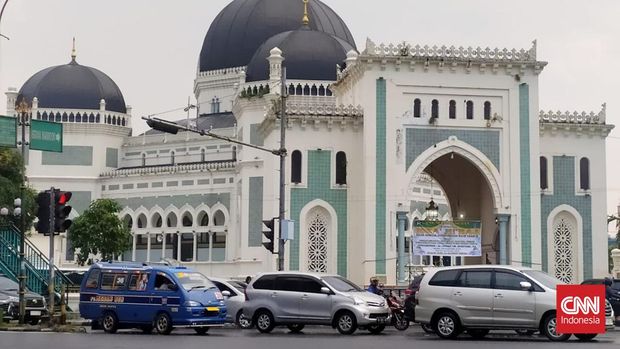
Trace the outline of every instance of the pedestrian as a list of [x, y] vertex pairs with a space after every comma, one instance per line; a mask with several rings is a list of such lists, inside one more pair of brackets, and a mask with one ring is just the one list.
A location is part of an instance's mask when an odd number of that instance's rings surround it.
[[252, 278], [251, 276], [247, 276], [245, 279], [245, 283], [249, 285], [249, 282], [250, 284]]

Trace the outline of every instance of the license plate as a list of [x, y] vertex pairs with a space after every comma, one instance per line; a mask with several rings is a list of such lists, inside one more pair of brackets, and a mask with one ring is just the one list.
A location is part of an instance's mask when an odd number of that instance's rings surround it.
[[219, 311], [219, 308], [217, 307], [207, 307], [207, 309], [206, 307], [207, 311]]
[[387, 320], [387, 318], [385, 317], [379, 317], [376, 319], [378, 324], [386, 324]]
[[30, 315], [33, 316], [41, 316], [41, 311], [37, 311], [33, 310], [31, 312], [30, 310]]
[[614, 325], [614, 323], [613, 319], [606, 319], [606, 325], [609, 326]]

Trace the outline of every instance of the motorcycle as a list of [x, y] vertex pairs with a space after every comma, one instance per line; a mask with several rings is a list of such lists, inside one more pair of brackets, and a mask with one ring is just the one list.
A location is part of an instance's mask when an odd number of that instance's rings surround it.
[[391, 312], [391, 325], [395, 327], [398, 330], [402, 331], [406, 330], [409, 326], [409, 321], [405, 317], [405, 311], [404, 307], [400, 301], [394, 296], [391, 295], [386, 297], [386, 300]]

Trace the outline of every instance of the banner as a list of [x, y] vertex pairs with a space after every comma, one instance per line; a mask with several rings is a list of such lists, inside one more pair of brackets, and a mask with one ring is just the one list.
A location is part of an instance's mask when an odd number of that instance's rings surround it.
[[430, 221], [418, 220], [413, 222], [413, 254], [419, 256], [433, 255], [448, 256], [481, 256], [481, 221]]

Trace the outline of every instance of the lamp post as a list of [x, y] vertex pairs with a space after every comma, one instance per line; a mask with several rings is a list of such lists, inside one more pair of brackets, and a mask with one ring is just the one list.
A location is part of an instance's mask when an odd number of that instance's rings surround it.
[[[24, 324], [25, 316], [25, 263], [24, 259], [25, 251], [25, 215], [20, 213], [20, 240], [19, 263], [19, 324]], [[22, 161], [25, 162], [28, 143], [26, 141], [26, 128], [29, 124], [28, 119], [28, 115], [30, 112], [30, 106], [23, 98], [15, 109], [20, 119], [19, 124], [21, 127], [22, 135], [20, 144], [21, 148]], [[25, 202], [25, 193], [27, 177], [26, 175], [25, 164], [24, 165], [23, 176], [20, 191], [21, 203]]]

